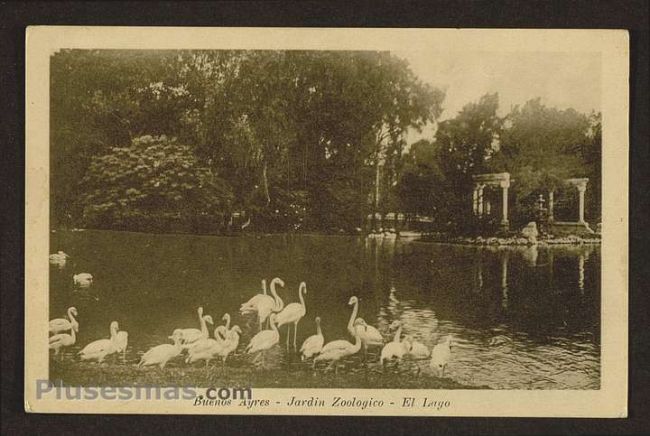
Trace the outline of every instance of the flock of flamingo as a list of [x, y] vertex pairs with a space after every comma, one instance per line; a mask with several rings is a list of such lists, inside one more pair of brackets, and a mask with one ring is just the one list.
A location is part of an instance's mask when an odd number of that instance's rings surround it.
[[[386, 342], [380, 331], [358, 316], [359, 299], [352, 295], [347, 304], [353, 307], [346, 329], [355, 342], [341, 338], [326, 343], [321, 327], [321, 317], [315, 317], [316, 333], [305, 340], [298, 351], [296, 342], [299, 322], [307, 315], [306, 301], [307, 287], [305, 282], [300, 283], [298, 291], [299, 301], [285, 305], [275, 286], [285, 287], [285, 283], [279, 278], [274, 278], [270, 284], [270, 296], [267, 289], [266, 280], [262, 280], [263, 292], [255, 295], [240, 306], [239, 313], [244, 316], [256, 315], [259, 330], [245, 347], [245, 353], [255, 355], [255, 363], [260, 359], [263, 365], [266, 353], [280, 343], [280, 328], [286, 325], [286, 349], [290, 351], [291, 331], [293, 326], [293, 350], [300, 354], [302, 361], [311, 360], [314, 370], [320, 362], [330, 364], [326, 367], [338, 371], [340, 361], [359, 352], [363, 348], [366, 361], [369, 347], [381, 347], [379, 361], [382, 367], [392, 361], [398, 363], [407, 357], [418, 360], [429, 359], [429, 367], [441, 378], [451, 357], [452, 336], [448, 336], [431, 349], [416, 340], [410, 335], [402, 336], [402, 322], [394, 321], [389, 328], [389, 332], [394, 332], [391, 340]], [[228, 313], [222, 316], [223, 324], [216, 327], [211, 338], [208, 324], [214, 325], [213, 318], [203, 312], [201, 307], [197, 308], [199, 328], [177, 328], [167, 337], [173, 342], [152, 347], [141, 356], [138, 367], [155, 366], [163, 369], [169, 360], [186, 353], [185, 363], [204, 362], [207, 371], [211, 361], [221, 359], [224, 369], [228, 357], [237, 350], [242, 331], [238, 325], [231, 326], [231, 318]], [[128, 332], [119, 330], [118, 321], [112, 321], [109, 328], [111, 337], [96, 340], [86, 345], [77, 355], [84, 361], [103, 362], [107, 356], [118, 353], [125, 355], [128, 344]], [[52, 319], [49, 323], [49, 347], [56, 357], [62, 348], [74, 345], [79, 331], [78, 312], [75, 307], [69, 307], [66, 318]], [[87, 273], [82, 273], [86, 280], [79, 282], [75, 277], [75, 283], [80, 286], [90, 286], [93, 277]], [[50, 256], [59, 256], [61, 252]]]

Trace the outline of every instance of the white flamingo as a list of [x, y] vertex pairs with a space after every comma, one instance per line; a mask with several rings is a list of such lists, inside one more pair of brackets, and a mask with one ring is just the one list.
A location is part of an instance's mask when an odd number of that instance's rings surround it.
[[306, 282], [301, 282], [299, 288], [299, 295], [300, 303], [289, 303], [281, 312], [277, 314], [277, 322], [278, 328], [279, 328], [287, 323], [287, 351], [289, 348], [290, 324], [294, 324], [294, 337], [293, 341], [294, 351], [296, 350], [297, 328], [299, 321], [303, 318], [306, 313], [306, 306], [304, 296], [307, 292]]
[[50, 320], [49, 325], [49, 333], [54, 334], [74, 329], [77, 333], [79, 329], [79, 325], [75, 318], [78, 314], [76, 307], [71, 307], [67, 309], [67, 315], [68, 319], [63, 318], [59, 318]]
[[128, 332], [119, 330], [116, 334], [114, 341], [116, 352], [121, 353], [124, 361], [126, 354], [126, 350], [128, 346]]
[[263, 294], [257, 294], [250, 298], [247, 302], [243, 303], [240, 307], [240, 313], [243, 315], [249, 314], [257, 311], [257, 306], [260, 301], [266, 298], [274, 299], [267, 294], [267, 284], [265, 279], [262, 279], [262, 286]]
[[214, 339], [210, 338], [203, 338], [196, 342], [188, 351], [188, 356], [185, 361], [187, 363], [193, 363], [201, 360], [205, 361], [207, 370], [210, 361], [214, 358], [217, 349], [223, 347], [228, 331], [225, 325], [218, 325], [214, 332]]
[[180, 330], [182, 341], [182, 348], [187, 349], [193, 346], [198, 341], [209, 337], [209, 333], [208, 329], [207, 324], [213, 325], [214, 323], [212, 317], [209, 315], [203, 315], [203, 308], [199, 307], [197, 311], [201, 328], [199, 329], [194, 328], [178, 329], [176, 330]]
[[[364, 322], [361, 324], [357, 324], [355, 328], [357, 333], [361, 339], [364, 350], [364, 357], [367, 357], [367, 351], [369, 346], [383, 346], [383, 337], [379, 331], [374, 327], [365, 323], [364, 319], [359, 317], [359, 319]], [[359, 302], [358, 297], [354, 296], [350, 300], [354, 306], [353, 314], [355, 317], [358, 312]], [[351, 331], [350, 333], [354, 335]]]
[[324, 337], [322, 333], [321, 326], [321, 318], [316, 316], [315, 321], [317, 329], [316, 334], [309, 337], [304, 341], [302, 345], [300, 350], [301, 354], [301, 360], [306, 360], [321, 352], [324, 344]]
[[452, 338], [450, 334], [444, 341], [435, 345], [432, 350], [431, 354], [431, 358], [430, 365], [431, 369], [435, 371], [439, 377], [444, 377], [444, 371], [447, 365], [451, 358], [451, 344]]
[[182, 350], [181, 345], [182, 337], [180, 332], [176, 331], [168, 338], [173, 340], [174, 344], [164, 344], [156, 346], [150, 349], [144, 354], [143, 354], [139, 363], [138, 362], [138, 367], [158, 365], [160, 369], [163, 369], [169, 360], [180, 355]]
[[335, 372], [336, 374], [338, 370], [338, 362], [342, 359], [357, 353], [361, 348], [361, 339], [355, 329], [355, 343], [351, 345], [348, 341], [348, 346], [339, 348], [333, 348], [326, 351], [323, 351], [317, 356], [313, 360], [312, 368], [316, 368], [316, 364], [321, 361], [330, 361], [328, 368], [334, 366]]
[[119, 329], [118, 321], [112, 321], [110, 325], [110, 339], [100, 339], [92, 342], [85, 346], [79, 353], [81, 360], [94, 360], [101, 364], [107, 355], [114, 353], [117, 351], [115, 340]]
[[[271, 328], [270, 330], [263, 330], [257, 333], [250, 341], [246, 349], [246, 353], [251, 354], [258, 352], [264, 352], [270, 349], [274, 346], [279, 343], [280, 335], [276, 323], [277, 314], [271, 314], [269, 319]], [[264, 353], [261, 353], [263, 359]]]
[[407, 335], [406, 340], [411, 344], [411, 348], [408, 355], [416, 359], [425, 359], [430, 357], [431, 352], [427, 346], [417, 341], [415, 341], [412, 335]]
[[73, 275], [73, 281], [74, 285], [75, 285], [82, 288], [86, 288], [91, 286], [93, 282], [93, 276], [89, 273], [81, 273]]
[[49, 349], [53, 349], [55, 351], [54, 356], [58, 355], [61, 348], [71, 346], [75, 344], [76, 338], [75, 329], [70, 329], [70, 333], [62, 333], [54, 335], [49, 338]]
[[[279, 285], [284, 288], [285, 284], [282, 279], [275, 277], [270, 284], [270, 288], [271, 296], [258, 294], [246, 303], [240, 307], [240, 313], [243, 315], [256, 312], [258, 317], [259, 329], [261, 332], [263, 323], [266, 321], [271, 313], [280, 311], [284, 308], [284, 303], [277, 293], [276, 286]], [[252, 300], [254, 300], [252, 305], [247, 304]]]
[[[324, 353], [334, 349], [341, 348], [345, 348], [352, 345], [349, 341], [341, 339], [326, 343], [322, 348], [321, 353]], [[354, 337], [356, 333], [355, 325], [354, 325], [358, 308], [356, 305], [352, 310], [347, 327], [348, 332]], [[356, 297], [351, 297], [347, 305], [353, 305], [357, 299]]]
[[226, 340], [222, 343], [224, 345], [217, 350], [216, 355], [222, 358], [222, 365], [224, 369], [226, 365], [226, 360], [229, 355], [236, 350], [238, 346], [240, 337], [242, 331], [239, 326], [235, 325], [227, 332]]
[[391, 325], [391, 329], [397, 328], [393, 341], [390, 342], [383, 346], [380, 356], [380, 363], [383, 367], [384, 363], [393, 359], [396, 359], [398, 363], [402, 360], [403, 356], [409, 352], [411, 348], [411, 343], [407, 340], [401, 341], [402, 325], [400, 321], [394, 321]]
[[221, 330], [215, 329], [215, 338], [218, 332], [222, 335], [221, 337], [224, 341], [226, 338], [226, 333], [230, 331], [231, 317], [228, 313], [225, 313], [222, 317], [222, 322], [223, 320], [225, 322], [224, 326], [223, 326], [225, 330]]

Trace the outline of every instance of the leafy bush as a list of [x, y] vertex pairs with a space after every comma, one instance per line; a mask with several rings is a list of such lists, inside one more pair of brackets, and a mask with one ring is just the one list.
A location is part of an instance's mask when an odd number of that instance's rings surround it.
[[223, 215], [229, 212], [232, 196], [229, 186], [210, 169], [199, 163], [191, 148], [164, 136], [144, 136], [134, 139], [129, 147], [115, 147], [106, 155], [94, 157], [82, 182], [84, 195], [80, 199], [83, 206], [83, 217], [86, 225], [93, 227], [110, 228], [148, 229], [161, 231], [190, 229], [198, 225], [196, 221], [214, 221], [218, 228], [224, 224]]

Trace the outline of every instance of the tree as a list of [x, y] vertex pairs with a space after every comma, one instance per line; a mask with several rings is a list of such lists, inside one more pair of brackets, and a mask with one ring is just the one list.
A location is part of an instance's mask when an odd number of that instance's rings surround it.
[[[135, 138], [147, 135], [176, 138], [190, 150], [192, 155], [228, 183], [233, 194], [233, 209], [253, 214], [254, 225], [277, 227], [278, 217], [295, 216], [296, 210], [301, 210], [300, 227], [318, 229], [341, 228], [350, 229], [360, 225], [370, 206], [369, 197], [374, 188], [382, 191], [382, 208], [394, 201], [394, 187], [401, 171], [405, 132], [434, 120], [439, 116], [444, 93], [419, 82], [406, 63], [387, 52], [270, 51], [151, 51], [64, 50], [52, 56], [52, 148], [53, 224], [68, 219], [73, 226], [83, 220], [85, 186], [79, 186], [94, 158], [111, 154], [114, 147], [123, 148]], [[380, 181], [374, 177], [382, 166]], [[287, 228], [295, 228], [296, 224], [287, 222]]]
[[486, 172], [489, 166], [488, 162], [496, 150], [503, 126], [503, 120], [497, 115], [498, 103], [498, 93], [483, 95], [478, 102], [465, 105], [455, 118], [441, 122], [435, 135], [436, 151], [436, 159], [439, 164], [443, 176], [440, 182], [433, 188], [441, 191], [437, 196], [444, 199], [445, 207], [440, 216], [441, 221], [463, 228], [469, 223], [465, 222], [469, 216], [471, 201], [470, 197], [473, 175]]
[[513, 212], [513, 219], [519, 223], [535, 219], [535, 204], [538, 195], [562, 188], [565, 178], [593, 176], [592, 184], [599, 184], [600, 178], [600, 139], [597, 132], [598, 126], [596, 119], [591, 124], [589, 117], [572, 109], [561, 110], [544, 106], [539, 98], [526, 102], [522, 107], [516, 106], [507, 117], [507, 128], [502, 133], [499, 152], [491, 162], [492, 169], [510, 172], [515, 180], [512, 189], [516, 199], [516, 206]]
[[178, 143], [163, 136], [155, 137], [145, 136], [134, 139], [129, 147], [113, 147], [108, 154], [94, 157], [82, 182], [84, 193], [81, 199], [84, 220], [87, 225], [100, 228], [127, 227], [134, 225], [154, 225], [158, 220], [157, 227], [164, 227], [165, 222], [175, 222], [186, 223], [202, 216], [219, 223], [216, 228], [224, 221], [224, 214], [229, 211], [232, 195], [227, 184], [208, 168], [199, 164], [190, 147]]
[[408, 152], [404, 158], [403, 167], [397, 187], [400, 210], [411, 215], [416, 214], [430, 216], [437, 220], [441, 209], [444, 209], [445, 194], [439, 187], [445, 183], [439, 164], [436, 158], [436, 144], [424, 139], [422, 139], [411, 145]]

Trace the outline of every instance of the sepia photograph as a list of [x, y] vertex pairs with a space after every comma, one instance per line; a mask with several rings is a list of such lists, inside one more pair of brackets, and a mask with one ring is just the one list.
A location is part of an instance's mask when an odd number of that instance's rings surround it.
[[[605, 89], [619, 80], [604, 66], [610, 59], [601, 47], [558, 50], [544, 33], [534, 35], [537, 47], [482, 45], [425, 43], [407, 31], [398, 34], [417, 43], [355, 44], [339, 33], [341, 44], [313, 43], [319, 30], [303, 30], [307, 40], [296, 47], [280, 29], [250, 30], [254, 43], [236, 45], [217, 37], [214, 44], [150, 44], [156, 34], [174, 40], [167, 30], [143, 31], [143, 41], [122, 46], [83, 40], [93, 28], [81, 28], [68, 45], [64, 31], [39, 58], [39, 89], [48, 91], [40, 109], [46, 127], [38, 136], [39, 161], [48, 169], [32, 178], [44, 200], [38, 203], [39, 253], [48, 247], [47, 258], [35, 260], [44, 280], [27, 284], [27, 325], [38, 325], [38, 337], [28, 337], [26, 364], [44, 358], [34, 373], [26, 372], [26, 388], [39, 400], [55, 391], [58, 405], [98, 399], [112, 407], [103, 390], [116, 387], [119, 400], [141, 399], [140, 387], [195, 407], [186, 413], [313, 413], [461, 414], [441, 392], [552, 392], [556, 395], [604, 392], [604, 352], [607, 321], [626, 334], [625, 319], [620, 317], [606, 290], [615, 296], [628, 290], [620, 272], [604, 275], [603, 239], [617, 235], [619, 209], [606, 206], [619, 198], [628, 164], [610, 163], [609, 184], [604, 178], [604, 156], [616, 148], [604, 148], [603, 132], [621, 125], [603, 115], [613, 107]], [[604, 32], [583, 41], [621, 40], [620, 34]], [[625, 394], [624, 362], [608, 360], [624, 368], [615, 382]], [[284, 391], [282, 399], [257, 392]], [[360, 41], [374, 41], [372, 35], [361, 32]], [[244, 410], [232, 412], [241, 399]]]

